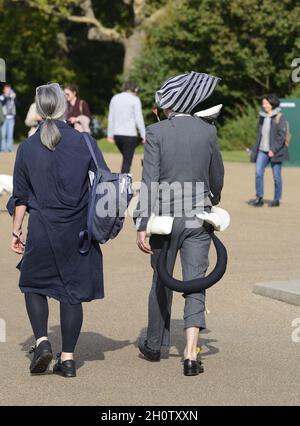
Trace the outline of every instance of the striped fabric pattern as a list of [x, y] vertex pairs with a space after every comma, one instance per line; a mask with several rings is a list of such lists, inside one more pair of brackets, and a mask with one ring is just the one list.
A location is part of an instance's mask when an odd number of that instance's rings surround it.
[[194, 107], [209, 97], [213, 92], [216, 86], [221, 79], [204, 73], [190, 72], [192, 73], [181, 74], [167, 80], [156, 93], [156, 102], [157, 106], [163, 109], [171, 109], [175, 112], [182, 113], [190, 113]]

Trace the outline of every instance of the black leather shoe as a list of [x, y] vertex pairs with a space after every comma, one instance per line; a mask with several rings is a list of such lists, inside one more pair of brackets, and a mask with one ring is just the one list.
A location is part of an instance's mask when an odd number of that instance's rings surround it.
[[46, 340], [40, 343], [36, 348], [36, 346], [31, 349], [30, 353], [33, 353], [33, 359], [30, 366], [30, 370], [31, 374], [40, 374], [45, 373], [49, 365], [53, 358], [53, 355], [50, 342]]
[[273, 200], [273, 201], [269, 203], [269, 207], [279, 207], [280, 205], [280, 201], [278, 200]]
[[188, 359], [187, 358], [184, 362], [184, 375], [187, 376], [195, 376], [200, 374], [204, 372], [204, 369], [202, 365], [201, 361], [196, 361]]
[[61, 360], [61, 354], [57, 354], [57, 361], [53, 368], [53, 373], [65, 377], [76, 377], [76, 365], [74, 360], [67, 360], [63, 362]]
[[202, 363], [201, 360], [197, 360], [199, 367], [199, 374], [204, 373], [204, 368]]
[[138, 345], [138, 347], [140, 351], [144, 356], [146, 360], [154, 362], [156, 362], [160, 361], [160, 359], [161, 355], [159, 350], [154, 350], [148, 347], [147, 344], [147, 340], [143, 341], [145, 342], [140, 342]]
[[251, 203], [252, 206], [257, 207], [262, 207], [264, 205], [264, 201], [262, 197], [258, 197], [252, 202], [254, 203]]

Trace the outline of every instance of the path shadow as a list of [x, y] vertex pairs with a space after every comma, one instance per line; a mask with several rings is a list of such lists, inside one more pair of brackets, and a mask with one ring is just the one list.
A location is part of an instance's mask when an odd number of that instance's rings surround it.
[[[76, 364], [77, 368], [81, 368], [85, 362], [92, 361], [98, 361], [105, 360], [105, 353], [108, 352], [119, 350], [125, 347], [134, 344], [128, 340], [115, 340], [98, 333], [92, 332], [81, 332], [76, 348]], [[54, 326], [49, 330], [48, 336], [51, 343], [54, 355], [61, 350], [61, 335], [60, 326]], [[26, 352], [27, 358], [31, 358], [29, 351], [31, 347], [36, 343], [33, 335], [20, 344], [22, 351]]]
[[[175, 347], [177, 351], [177, 354], [169, 354], [169, 348], [162, 348], [161, 358], [165, 359], [172, 358], [182, 358], [185, 346], [184, 320], [175, 319], [171, 321], [171, 326], [170, 330], [171, 334], [171, 347]], [[215, 345], [218, 341], [214, 339], [207, 338], [206, 336], [212, 332], [208, 329], [201, 331], [199, 341], [201, 349], [201, 354], [202, 360], [209, 356], [216, 355], [219, 351], [218, 347]], [[140, 339], [145, 338], [147, 330], [146, 328], [143, 328], [138, 339], [135, 343], [136, 348], [139, 340]]]
[[[255, 200], [255, 198], [251, 199], [250, 199], [246, 201], [245, 200], [245, 204], [250, 205], [248, 206], [253, 207], [253, 205], [252, 205]], [[272, 201], [273, 201], [272, 199], [268, 199], [264, 198], [264, 202], [266, 206], [267, 205]]]

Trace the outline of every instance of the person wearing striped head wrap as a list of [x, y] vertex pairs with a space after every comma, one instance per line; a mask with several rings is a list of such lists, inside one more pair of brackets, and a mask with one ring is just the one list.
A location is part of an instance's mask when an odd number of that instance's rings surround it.
[[[173, 291], [161, 284], [157, 270], [157, 261], [162, 250], [164, 236], [147, 231], [151, 225], [151, 216], [170, 216], [174, 217], [166, 263], [169, 274], [173, 272], [177, 253], [180, 252], [184, 281], [200, 278], [204, 276], [208, 267], [208, 254], [211, 241], [211, 236], [204, 226], [194, 218], [197, 209], [210, 212], [211, 206], [219, 203], [223, 186], [224, 168], [217, 142], [215, 127], [210, 120], [200, 117], [198, 113], [191, 115], [195, 108], [212, 94], [220, 79], [203, 73], [192, 72], [187, 74], [181, 74], [166, 81], [156, 93], [156, 105], [164, 111], [167, 118], [147, 127], [142, 179], [139, 202], [134, 214], [137, 231], [137, 245], [142, 251], [151, 255], [151, 265], [154, 271], [151, 291], [149, 297], [149, 309], [147, 333], [146, 338], [141, 339], [138, 346], [145, 359], [152, 361], [160, 361], [161, 347], [170, 345], [170, 322]], [[205, 329], [205, 291], [185, 295], [184, 324], [186, 335], [186, 345], [184, 353], [184, 374], [190, 376], [203, 372], [203, 366], [197, 361], [197, 343], [200, 330]], [[192, 189], [190, 193], [185, 192], [185, 184], [192, 184]], [[146, 240], [151, 233], [150, 243]], [[167, 193], [163, 194], [166, 187]]]
[[156, 103], [159, 108], [166, 110], [171, 110], [178, 113], [185, 113], [190, 114], [195, 107], [209, 97], [213, 92], [220, 80], [220, 78], [203, 73], [198, 73], [193, 71], [193, 72], [176, 76], [168, 79], [156, 93]]

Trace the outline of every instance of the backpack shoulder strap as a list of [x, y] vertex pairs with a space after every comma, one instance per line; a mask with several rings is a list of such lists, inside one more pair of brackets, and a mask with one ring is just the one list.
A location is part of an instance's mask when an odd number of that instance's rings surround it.
[[281, 119], [283, 116], [283, 114], [279, 112], [276, 116], [275, 120], [277, 125], [279, 124]]
[[82, 132], [82, 134], [87, 145], [94, 163], [96, 166], [99, 173], [101, 170], [98, 163], [95, 153], [91, 144], [91, 142], [89, 134], [85, 132]]
[[[95, 201], [96, 187], [97, 186], [93, 185], [91, 190], [91, 194], [89, 203], [88, 212], [87, 224], [87, 228], [79, 233], [79, 252], [84, 255], [88, 253], [90, 249], [92, 242], [92, 235], [91, 231], [92, 227], [92, 216], [94, 211]], [[98, 164], [96, 156], [92, 146], [89, 134], [83, 131], [82, 134], [89, 150], [91, 156], [96, 166], [98, 174], [101, 176], [102, 174], [101, 170]]]

